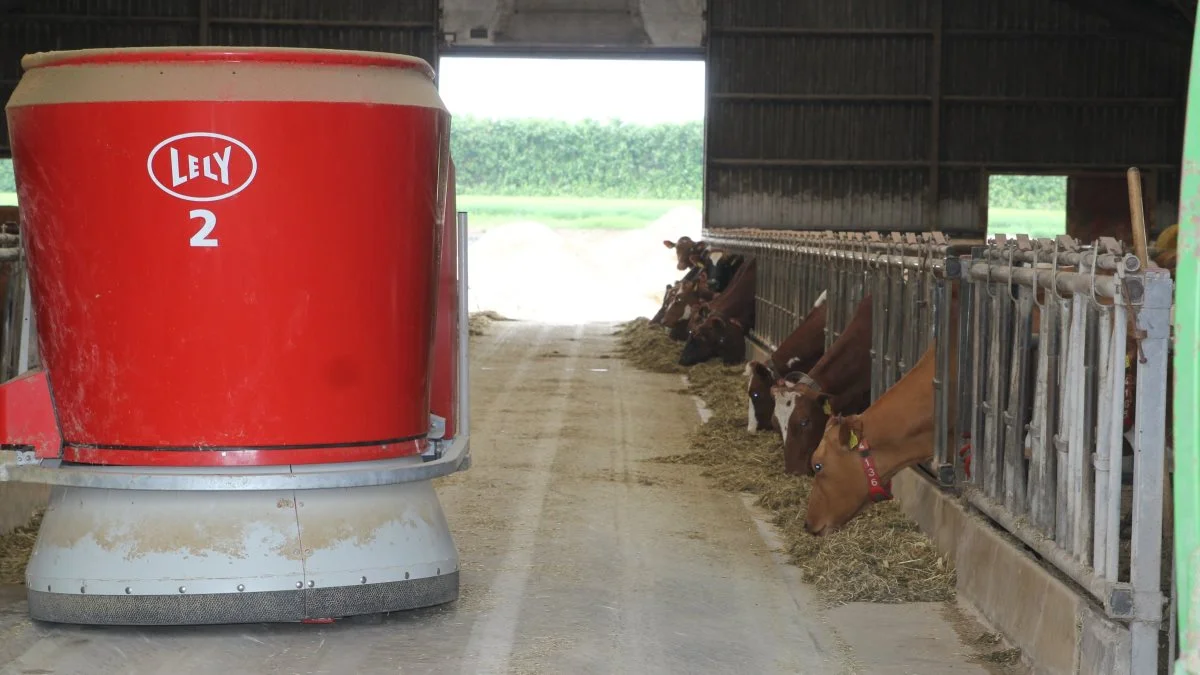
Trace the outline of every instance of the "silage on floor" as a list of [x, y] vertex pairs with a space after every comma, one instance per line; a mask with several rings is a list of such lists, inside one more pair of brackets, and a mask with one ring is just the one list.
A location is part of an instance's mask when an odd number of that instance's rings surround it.
[[947, 600], [953, 597], [956, 574], [949, 562], [895, 503], [873, 504], [842, 530], [822, 538], [813, 537], [802, 530], [811, 479], [783, 474], [781, 442], [777, 434], [752, 434], [746, 431], [745, 379], [742, 366], [725, 366], [715, 361], [684, 369], [674, 364], [682, 345], [667, 338], [664, 330], [642, 318], [623, 325], [617, 332], [621, 354], [635, 366], [652, 372], [687, 373], [690, 392], [704, 400], [713, 414], [707, 424], [698, 425], [689, 438], [692, 452], [656, 460], [702, 466], [704, 474], [724, 489], [757, 494], [757, 504], [771, 512], [785, 539], [790, 560], [802, 570], [803, 579], [817, 587], [823, 600], [832, 604], [860, 601], [888, 603]]

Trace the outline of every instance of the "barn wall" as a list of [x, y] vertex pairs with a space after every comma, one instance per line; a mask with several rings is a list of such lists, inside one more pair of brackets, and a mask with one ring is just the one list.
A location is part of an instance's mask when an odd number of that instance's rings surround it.
[[939, 229], [952, 232], [982, 232], [987, 172], [1065, 173], [1089, 170], [1122, 171], [1132, 164], [1156, 174], [1155, 213], [1168, 224], [1176, 210], [1189, 46], [1185, 40], [1135, 32], [1056, 0], [815, 0], [795, 3], [764, 0], [710, 0], [707, 41], [708, 99], [705, 225], [709, 227], [753, 227], [799, 229]]
[[[0, 14], [0, 101], [7, 101], [21, 74], [19, 61], [24, 54], [40, 51], [83, 48], [194, 45], [265, 46], [360, 49], [410, 54], [436, 64], [438, 41], [438, 0], [30, 0], [14, 3], [18, 7]], [[7, 126], [0, 115], [0, 156], [9, 157]]]

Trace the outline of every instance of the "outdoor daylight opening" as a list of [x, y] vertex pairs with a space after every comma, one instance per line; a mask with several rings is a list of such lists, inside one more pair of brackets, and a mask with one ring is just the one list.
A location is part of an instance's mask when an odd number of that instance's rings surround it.
[[990, 240], [998, 233], [1010, 237], [1024, 233], [1032, 238], [1051, 238], [1067, 233], [1067, 175], [1035, 175], [993, 174], [988, 177], [987, 220], [987, 236]]
[[457, 209], [468, 213], [470, 232], [470, 311], [492, 311], [510, 318], [559, 323], [620, 320], [656, 312], [664, 293], [663, 270], [673, 266], [674, 254], [660, 243], [685, 235], [700, 239], [703, 164], [704, 64], [700, 61], [683, 61], [444, 57], [440, 60], [439, 89], [452, 115], [452, 147], [456, 167]]

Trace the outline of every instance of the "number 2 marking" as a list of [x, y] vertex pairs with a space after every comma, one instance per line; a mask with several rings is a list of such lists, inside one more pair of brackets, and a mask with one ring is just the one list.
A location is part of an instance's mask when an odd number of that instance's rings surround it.
[[215, 229], [216, 223], [216, 217], [214, 213], [206, 209], [196, 209], [189, 212], [189, 218], [193, 220], [199, 218], [204, 220], [203, 224], [199, 230], [190, 238], [190, 245], [193, 247], [218, 247], [218, 240], [207, 238], [210, 233]]

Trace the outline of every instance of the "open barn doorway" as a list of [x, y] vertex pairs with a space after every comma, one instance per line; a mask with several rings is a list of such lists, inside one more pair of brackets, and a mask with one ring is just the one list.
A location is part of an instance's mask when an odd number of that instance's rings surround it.
[[622, 320], [655, 314], [674, 269], [674, 254], [661, 243], [685, 235], [700, 238], [703, 164], [704, 62], [684, 60], [441, 57], [439, 68], [439, 90], [452, 115], [452, 145], [456, 166], [457, 210], [469, 212], [470, 311], [494, 311], [507, 317], [557, 323]]

